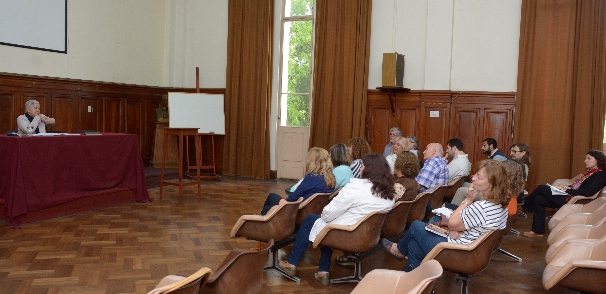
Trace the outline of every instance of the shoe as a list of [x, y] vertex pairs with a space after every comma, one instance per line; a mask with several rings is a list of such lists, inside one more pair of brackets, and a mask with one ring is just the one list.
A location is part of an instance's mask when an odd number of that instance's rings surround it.
[[251, 251], [259, 251], [268, 243], [262, 242], [258, 242], [257, 246], [254, 248], [250, 248]]
[[327, 273], [320, 277], [319, 278], [318, 273], [315, 273], [314, 275], [314, 279], [318, 281], [324, 286], [328, 286], [330, 283], [329, 273]]
[[397, 261], [401, 261], [405, 259], [402, 257], [400, 257], [392, 253], [390, 249], [394, 243], [384, 238], [382, 239], [381, 240], [381, 244], [384, 250], [389, 254], [394, 257]]
[[524, 232], [523, 235], [525, 237], [542, 237], [545, 235], [543, 234], [539, 234], [532, 231], [528, 231], [530, 232]]
[[351, 256], [346, 256], [344, 253], [343, 255], [337, 256], [335, 259], [335, 261], [336, 265], [341, 267], [353, 269], [355, 268], [355, 258]]
[[291, 277], [295, 277], [296, 275], [297, 269], [296, 265], [295, 267], [285, 267], [280, 264], [284, 262], [282, 261], [280, 261], [278, 265], [278, 267], [284, 271], [285, 273]]

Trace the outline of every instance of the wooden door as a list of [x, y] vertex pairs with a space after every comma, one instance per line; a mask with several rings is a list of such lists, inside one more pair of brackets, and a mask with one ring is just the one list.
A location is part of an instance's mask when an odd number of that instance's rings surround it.
[[286, 127], [280, 126], [278, 129], [278, 159], [277, 166], [278, 178], [293, 179], [301, 179], [305, 176], [306, 156], [309, 147], [309, 127]]

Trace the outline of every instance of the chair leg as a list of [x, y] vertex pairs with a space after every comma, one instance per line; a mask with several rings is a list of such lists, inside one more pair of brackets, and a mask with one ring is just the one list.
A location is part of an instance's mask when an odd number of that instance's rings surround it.
[[522, 262], [522, 259], [504, 250], [500, 248], [496, 251], [498, 252], [517, 261], [520, 262]]
[[361, 259], [360, 259], [358, 254], [353, 255], [353, 256], [355, 260], [354, 273], [354, 275], [349, 277], [339, 278], [335, 279], [331, 279], [330, 282], [332, 284], [336, 283], [355, 282], [360, 282], [362, 278], [361, 275]]
[[457, 274], [456, 279], [457, 283], [459, 280], [462, 281], [461, 292], [461, 294], [467, 294], [468, 292], [468, 285], [470, 281], [473, 277], [473, 275], [461, 274]]
[[519, 210], [518, 210], [517, 214], [521, 216], [526, 218], [528, 215], [525, 213]]
[[511, 233], [518, 235], [520, 235], [520, 232], [512, 228], [510, 229]]
[[266, 266], [263, 270], [274, 270], [276, 271], [285, 277], [289, 279], [298, 283], [300, 283], [301, 279], [297, 277], [292, 277], [279, 267], [278, 266], [278, 254], [279, 249], [278, 247], [277, 249], [275, 245], [270, 249], [270, 251], [272, 255], [272, 263], [270, 266]]

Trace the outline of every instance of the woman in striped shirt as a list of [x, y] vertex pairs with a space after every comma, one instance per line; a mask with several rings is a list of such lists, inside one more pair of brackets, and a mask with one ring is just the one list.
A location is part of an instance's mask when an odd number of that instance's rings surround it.
[[[486, 159], [476, 164], [476, 173], [472, 178], [472, 184], [467, 191], [467, 197], [453, 213], [449, 219], [443, 218], [440, 226], [447, 226], [449, 232], [447, 238], [425, 230], [426, 223], [419, 221], [413, 222], [405, 236], [396, 244], [383, 238], [382, 243], [385, 250], [400, 261], [407, 255], [408, 261], [403, 270], [408, 272], [419, 266], [424, 257], [439, 243], [444, 242], [467, 244], [474, 241], [486, 232], [505, 228], [507, 219], [507, 206], [512, 196], [509, 190], [509, 182], [505, 166], [499, 161]], [[473, 202], [474, 198], [482, 191], [483, 195], [480, 201]]]

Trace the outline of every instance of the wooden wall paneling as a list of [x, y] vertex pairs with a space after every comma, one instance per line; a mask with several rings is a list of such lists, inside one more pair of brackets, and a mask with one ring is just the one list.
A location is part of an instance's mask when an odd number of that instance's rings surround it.
[[18, 99], [18, 93], [4, 92], [0, 92], [0, 117], [8, 119], [0, 119], [0, 134], [9, 131], [17, 131], [17, 124], [16, 122], [18, 117], [16, 107], [16, 102]]
[[428, 143], [439, 143], [444, 146], [448, 139], [450, 123], [450, 92], [435, 92], [433, 93], [421, 93], [421, 107], [420, 111], [421, 115], [420, 128], [420, 136], [418, 136], [420, 143], [419, 150], [424, 151]]
[[44, 114], [48, 116], [52, 116], [52, 103], [47, 102], [49, 94], [45, 92], [22, 92], [20, 96], [20, 101], [15, 105], [18, 112], [17, 115], [25, 114], [25, 103], [30, 100], [37, 100], [40, 104], [40, 113]]
[[[102, 109], [101, 103], [99, 98], [88, 94], [79, 94], [80, 102], [80, 122], [78, 130], [90, 130], [99, 132], [102, 131], [100, 124]], [[92, 109], [89, 113], [89, 106]]]
[[389, 136], [388, 132], [391, 127], [392, 121], [392, 115], [389, 101], [387, 93], [377, 91], [368, 93], [367, 114], [366, 139], [370, 145], [373, 152], [376, 152], [382, 154], [385, 147], [389, 141]]
[[418, 96], [414, 95], [409, 92], [403, 93], [397, 93], [395, 105], [396, 111], [396, 115], [395, 119], [389, 127], [399, 127], [402, 131], [402, 135], [405, 136], [413, 135], [419, 138], [418, 128], [420, 121], [420, 104]]
[[155, 133], [156, 109], [161, 107], [160, 95], [157, 100], [149, 100], [145, 102], [145, 112], [144, 137], [143, 141], [139, 143], [145, 147], [142, 151], [142, 156], [145, 162], [153, 158], [153, 148]]
[[509, 155], [509, 148], [512, 144], [513, 135], [512, 131], [513, 111], [508, 109], [486, 108], [484, 111], [484, 122], [483, 124], [484, 138], [491, 137], [497, 141], [497, 148]]
[[464, 152], [468, 154], [473, 167], [476, 162], [486, 157], [482, 153], [481, 145], [483, 132], [481, 108], [474, 107], [470, 105], [453, 105], [451, 113], [451, 130], [449, 139], [452, 138], [459, 138], [463, 142]]
[[122, 119], [123, 115], [123, 99], [119, 98], [113, 98], [103, 97], [103, 132], [123, 133]]
[[[125, 110], [124, 115], [125, 125], [125, 133], [133, 134], [137, 135], [139, 142], [144, 142], [144, 119], [143, 100], [137, 100], [125, 99]], [[139, 143], [140, 147], [140, 151], [143, 157], [144, 151], [143, 144]]]
[[55, 118], [55, 124], [52, 128], [52, 130], [57, 131], [69, 132], [71, 133], [76, 131], [79, 126], [78, 99], [75, 93], [68, 93], [64, 94], [52, 94], [51, 98], [52, 112], [51, 117]]

